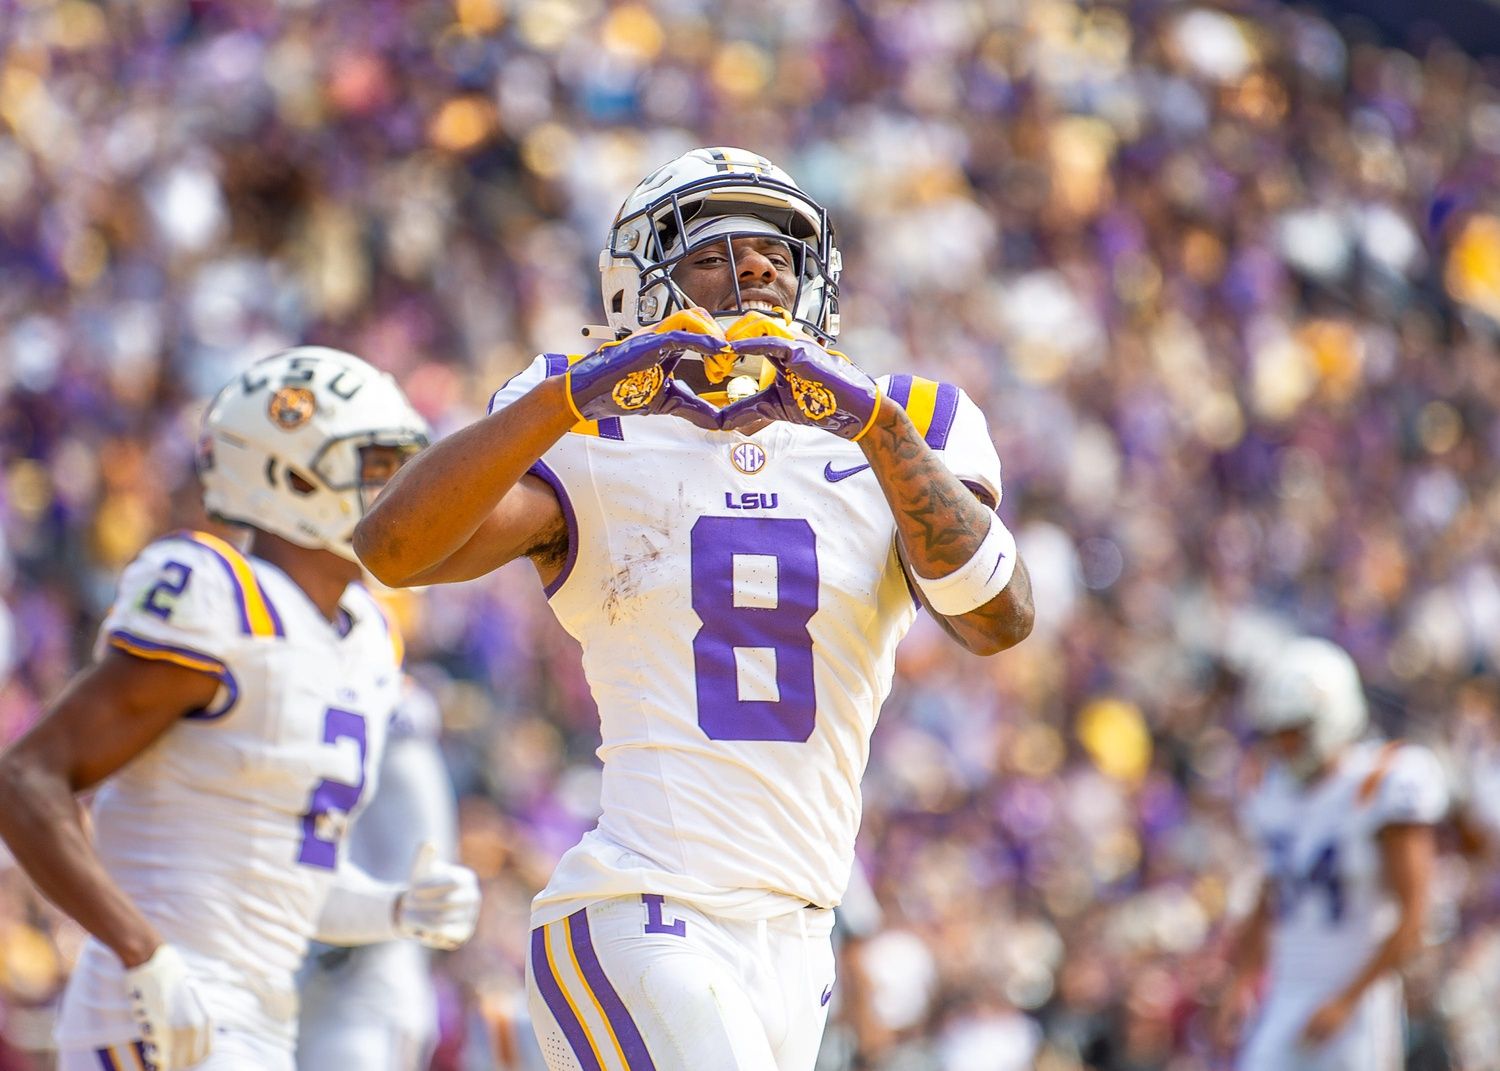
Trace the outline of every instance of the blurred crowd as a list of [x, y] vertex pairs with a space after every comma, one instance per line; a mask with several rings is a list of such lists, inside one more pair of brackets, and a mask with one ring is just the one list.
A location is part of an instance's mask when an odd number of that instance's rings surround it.
[[[197, 518], [191, 463], [203, 397], [246, 361], [303, 340], [344, 347], [395, 373], [440, 434], [481, 415], [487, 395], [540, 350], [579, 350], [581, 325], [601, 321], [595, 261], [614, 210], [640, 176], [694, 144], [738, 144], [775, 159], [830, 210], [844, 255], [842, 350], [874, 373], [904, 369], [961, 383], [987, 412], [1005, 469], [1005, 505], [1036, 586], [1037, 632], [1001, 658], [973, 661], [923, 617], [904, 645], [867, 778], [860, 881], [845, 917], [840, 983], [824, 1064], [882, 1071], [1209, 1071], [1223, 1066], [1210, 1026], [1228, 925], [1257, 881], [1235, 817], [1256, 762], [1240, 717], [1240, 680], [1282, 633], [1311, 631], [1345, 644], [1364, 670], [1379, 728], [1435, 747], [1465, 808], [1479, 817], [1500, 748], [1500, 182], [1500, 74], [1438, 38], [1392, 47], [1353, 25], [1278, 3], [1109, 0], [6, 0], [0, 27], [0, 745], [22, 731], [84, 659], [120, 568], [149, 538]], [[594, 820], [597, 725], [574, 645], [552, 621], [528, 565], [517, 564], [479, 583], [397, 598], [414, 675], [438, 697], [461, 811], [463, 857], [487, 882], [478, 939], [442, 962], [445, 1071], [519, 1067], [526, 906], [558, 855]], [[1500, 1068], [1499, 868], [1445, 832], [1433, 942], [1409, 981], [1414, 1070]], [[0, 1069], [25, 1068], [79, 935], [0, 868]]]

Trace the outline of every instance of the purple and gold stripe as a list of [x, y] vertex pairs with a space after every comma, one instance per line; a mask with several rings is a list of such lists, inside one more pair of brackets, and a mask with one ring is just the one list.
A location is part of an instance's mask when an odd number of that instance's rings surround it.
[[957, 415], [959, 392], [956, 386], [906, 374], [891, 376], [887, 396], [902, 406], [930, 447], [940, 450], [945, 448]]
[[601, 966], [591, 940], [586, 910], [581, 910], [560, 921], [532, 930], [532, 970], [545, 1003], [556, 1019], [584, 1071], [656, 1071], [641, 1032]]
[[109, 633], [106, 640], [108, 645], [135, 657], [153, 661], [164, 661], [213, 676], [223, 685], [227, 694], [225, 701], [216, 709], [205, 708], [188, 713], [186, 717], [198, 720], [213, 720], [224, 716], [238, 700], [238, 689], [235, 677], [224, 662], [200, 651], [150, 640], [124, 630], [116, 629]]
[[531, 953], [533, 975], [546, 1005], [552, 1013], [584, 1071], [602, 1071], [600, 1058], [578, 1014], [576, 1006], [561, 987], [556, 976], [555, 967], [546, 936], [547, 926], [532, 930]]
[[137, 1041], [127, 1045], [112, 1046], [95, 1050], [99, 1062], [104, 1071], [153, 1071], [153, 1066], [146, 1058], [144, 1046], [141, 1042]]
[[284, 627], [277, 611], [265, 592], [247, 559], [233, 546], [216, 536], [200, 531], [180, 532], [174, 537], [196, 543], [216, 556], [230, 578], [236, 596], [242, 630], [247, 634], [259, 637], [285, 637]]
[[625, 1059], [625, 1066], [632, 1071], [656, 1071], [640, 1031], [602, 968], [592, 944], [586, 910], [579, 910], [567, 918], [569, 943], [575, 957], [575, 963], [596, 1001]]

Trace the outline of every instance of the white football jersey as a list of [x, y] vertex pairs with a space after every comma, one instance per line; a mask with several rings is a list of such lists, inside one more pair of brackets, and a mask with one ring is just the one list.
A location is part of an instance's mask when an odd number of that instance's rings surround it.
[[1435, 824], [1448, 807], [1445, 780], [1436, 758], [1425, 748], [1403, 743], [1362, 742], [1351, 747], [1328, 777], [1307, 788], [1280, 767], [1273, 767], [1246, 807], [1247, 824], [1265, 858], [1272, 899], [1267, 1011], [1309, 1015], [1327, 998], [1357, 975], [1396, 925], [1398, 909], [1385, 884], [1377, 833], [1390, 824]]
[[[892, 681], [895, 647], [914, 619], [917, 605], [897, 557], [893, 515], [859, 446], [818, 429], [777, 422], [752, 435], [705, 431], [672, 416], [643, 416], [587, 422], [562, 438], [532, 470], [555, 489], [569, 528], [569, 557], [546, 593], [559, 622], [583, 645], [583, 667], [601, 714], [602, 815], [597, 828], [565, 856], [533, 906], [536, 926], [562, 917], [588, 900], [647, 892], [678, 898], [730, 917], [770, 916], [808, 902], [825, 908], [839, 903], [850, 871], [870, 736]], [[983, 415], [958, 387], [897, 375], [881, 381], [952, 470], [993, 505], [1001, 499], [1000, 467]], [[546, 354], [495, 394], [492, 411], [518, 399], [546, 377], [565, 372], [569, 357]]]
[[[196, 973], [226, 984], [204, 990], [211, 1002], [219, 993], [252, 991], [257, 999], [236, 1006], [210, 1008], [222, 1025], [272, 1020], [290, 1030], [295, 1012], [293, 973], [298, 968], [340, 861], [344, 828], [371, 792], [400, 683], [399, 639], [369, 591], [352, 584], [344, 595], [338, 625], [329, 622], [291, 579], [270, 563], [240, 555], [228, 542], [191, 531], [153, 542], [126, 569], [95, 648], [99, 656], [113, 648], [144, 659], [163, 660], [213, 674], [222, 684], [211, 707], [188, 715], [99, 788], [93, 807], [97, 846], [107, 871], [168, 941], [181, 949]], [[68, 986], [57, 1031], [63, 1048], [89, 1047], [133, 1036], [120, 963], [110, 950], [90, 939]]]

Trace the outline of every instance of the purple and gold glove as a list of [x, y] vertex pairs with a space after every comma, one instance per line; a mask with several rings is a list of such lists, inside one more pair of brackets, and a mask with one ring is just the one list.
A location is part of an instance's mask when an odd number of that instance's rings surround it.
[[619, 342], [607, 343], [569, 368], [564, 383], [570, 403], [580, 420], [596, 420], [609, 417], [666, 413], [679, 416], [707, 430], [719, 429], [719, 411], [673, 378], [671, 373], [686, 350], [716, 354], [725, 344], [717, 324], [693, 310], [684, 310]]
[[781, 420], [820, 428], [856, 442], [868, 431], [880, 407], [882, 395], [875, 381], [841, 354], [829, 351], [809, 340], [767, 336], [741, 339], [730, 344], [735, 353], [763, 356], [777, 369], [774, 384], [728, 407], [722, 413], [722, 428], [736, 431], [761, 419]]

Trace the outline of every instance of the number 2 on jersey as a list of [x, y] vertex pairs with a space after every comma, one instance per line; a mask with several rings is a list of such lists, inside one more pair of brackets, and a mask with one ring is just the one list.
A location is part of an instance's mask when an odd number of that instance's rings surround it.
[[[710, 739], [804, 742], [810, 737], [816, 724], [812, 642], [807, 626], [818, 607], [818, 570], [815, 533], [805, 519], [703, 516], [691, 530], [692, 608], [703, 623], [693, 640], [698, 724]], [[774, 698], [741, 698], [742, 677], [770, 664], [774, 664]], [[774, 595], [741, 591], [735, 580], [737, 571], [762, 578], [774, 576]]]
[[169, 619], [178, 597], [182, 595], [188, 584], [192, 573], [192, 568], [183, 563], [173, 560], [165, 563], [162, 569], [162, 577], [148, 591], [142, 601], [142, 607], [145, 611], [156, 615], [165, 620]]
[[359, 754], [359, 780], [353, 784], [332, 779], [322, 779], [315, 787], [307, 810], [300, 819], [303, 833], [298, 859], [299, 863], [325, 869], [335, 869], [337, 858], [337, 840], [321, 836], [318, 829], [319, 824], [332, 810], [347, 815], [356, 807], [364, 789], [366, 777], [365, 768], [368, 748], [365, 718], [361, 714], [333, 707], [326, 710], [322, 737], [325, 744], [334, 744], [341, 739], [354, 740]]

